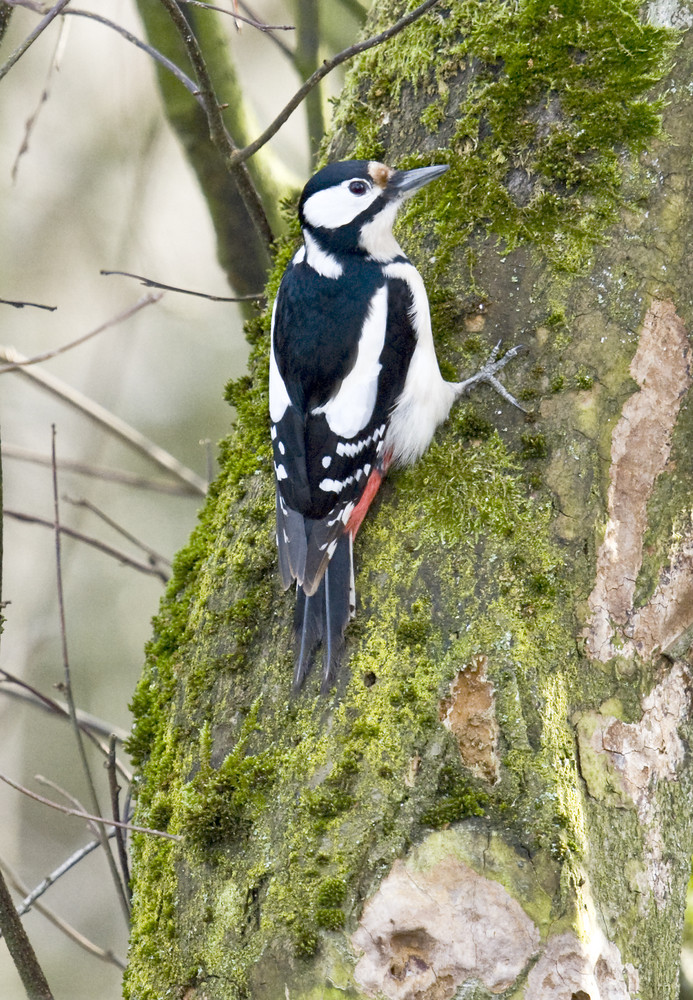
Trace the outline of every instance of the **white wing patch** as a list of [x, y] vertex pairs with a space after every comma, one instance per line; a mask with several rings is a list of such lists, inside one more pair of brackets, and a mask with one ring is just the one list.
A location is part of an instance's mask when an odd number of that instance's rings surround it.
[[388, 298], [387, 285], [383, 285], [373, 295], [358, 343], [356, 360], [352, 369], [342, 382], [337, 393], [324, 405], [312, 410], [313, 415], [324, 414], [331, 431], [341, 438], [351, 439], [366, 426], [371, 418], [377, 394], [379, 373], [381, 369], [380, 356], [384, 345], [387, 322]]

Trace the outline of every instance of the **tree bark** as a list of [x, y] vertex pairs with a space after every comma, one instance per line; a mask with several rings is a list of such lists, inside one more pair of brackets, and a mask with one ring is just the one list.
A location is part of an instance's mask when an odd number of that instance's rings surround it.
[[[359, 537], [356, 552], [358, 608], [335, 692], [320, 699], [315, 675], [296, 698], [290, 698], [292, 595], [279, 591], [273, 535], [274, 498], [266, 415], [267, 337], [255, 329], [251, 376], [235, 386], [238, 426], [225, 451], [225, 465], [189, 545], [180, 555], [133, 704], [136, 721], [131, 746], [139, 770], [138, 821], [184, 834], [183, 844], [135, 839], [134, 924], [126, 993], [130, 998], [388, 998], [403, 1000], [504, 997], [531, 1000], [672, 1000], [677, 996], [681, 927], [691, 853], [690, 642], [693, 633], [692, 420], [689, 399], [693, 284], [689, 247], [693, 150], [690, 8], [666, 5], [684, 31], [673, 54], [663, 27], [642, 23], [632, 2], [486, 2], [438, 8], [387, 48], [366, 53], [351, 74], [337, 112], [329, 154], [379, 157], [401, 166], [450, 161], [450, 172], [410, 203], [399, 237], [427, 280], [441, 362], [448, 377], [482, 362], [496, 341], [526, 346], [506, 381], [530, 412], [523, 416], [483, 389], [457, 410], [418, 466], [391, 476]], [[403, 4], [382, 0], [367, 31], [394, 21]], [[658, 136], [656, 97], [663, 97], [664, 131]]]

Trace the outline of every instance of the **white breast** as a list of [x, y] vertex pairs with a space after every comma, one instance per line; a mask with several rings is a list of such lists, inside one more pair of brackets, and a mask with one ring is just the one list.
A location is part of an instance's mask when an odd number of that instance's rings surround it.
[[445, 381], [440, 373], [433, 340], [428, 300], [423, 281], [415, 267], [410, 262], [396, 262], [385, 266], [384, 271], [387, 277], [403, 280], [409, 285], [414, 301], [409, 314], [418, 339], [409, 367], [403, 391], [392, 412], [386, 439], [386, 447], [392, 450], [393, 462], [403, 465], [414, 463], [428, 447], [438, 426], [446, 420], [456, 396], [454, 385]]

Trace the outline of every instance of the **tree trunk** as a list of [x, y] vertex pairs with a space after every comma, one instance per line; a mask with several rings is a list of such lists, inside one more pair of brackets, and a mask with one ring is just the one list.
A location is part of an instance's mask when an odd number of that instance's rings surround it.
[[[321, 699], [315, 674], [298, 697], [290, 697], [292, 594], [280, 593], [273, 536], [274, 497], [266, 417], [267, 337], [256, 330], [252, 375], [235, 386], [238, 426], [224, 453], [225, 465], [188, 547], [180, 554], [134, 703], [133, 753], [139, 770], [138, 821], [184, 834], [182, 843], [135, 839], [133, 937], [126, 991], [131, 998], [387, 998], [409, 1000], [503, 996], [531, 1000], [673, 1000], [677, 995], [681, 926], [691, 852], [690, 643], [693, 626], [692, 434], [688, 331], [693, 325], [693, 282], [689, 258], [693, 137], [691, 31], [672, 52], [666, 30], [640, 21], [631, 0], [488, 2], [447, 4], [354, 66], [337, 113], [329, 155], [378, 157], [401, 166], [450, 161], [451, 171], [410, 203], [399, 237], [427, 280], [441, 362], [448, 377], [479, 365], [497, 341], [526, 346], [505, 379], [530, 412], [521, 415], [484, 389], [457, 410], [418, 466], [390, 477], [357, 540], [357, 609], [336, 691]], [[394, 22], [403, 4], [380, 0], [371, 29]], [[682, 23], [693, 23], [687, 9], [659, 4]], [[663, 97], [664, 132], [658, 137], [657, 92]]]

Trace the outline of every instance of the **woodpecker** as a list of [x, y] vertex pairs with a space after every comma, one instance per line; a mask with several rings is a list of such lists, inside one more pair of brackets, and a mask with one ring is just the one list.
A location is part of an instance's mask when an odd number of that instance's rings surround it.
[[301, 687], [318, 646], [323, 643], [323, 694], [331, 687], [343, 651], [345, 627], [355, 611], [353, 540], [390, 466], [414, 463], [424, 452], [457, 398], [482, 381], [491, 384], [508, 402], [519, 406], [495, 376], [519, 348], [498, 359], [498, 344], [484, 367], [469, 379], [453, 384], [442, 379], [435, 353], [428, 301], [423, 280], [392, 235], [395, 217], [404, 200], [448, 170], [446, 164], [399, 171], [375, 161], [353, 160], [330, 163], [307, 182], [297, 208], [304, 241], [283, 275], [272, 314], [269, 399], [275, 477], [278, 560], [284, 590], [296, 582], [294, 692]]

